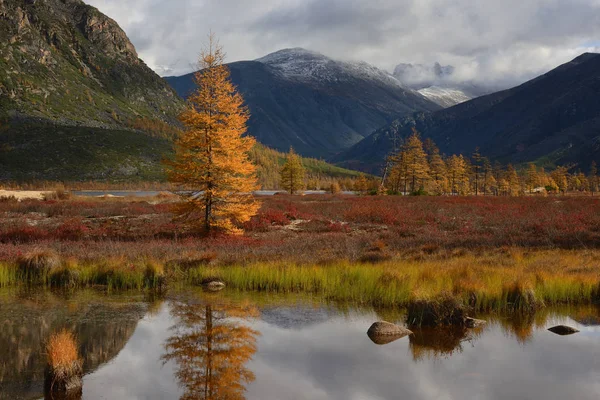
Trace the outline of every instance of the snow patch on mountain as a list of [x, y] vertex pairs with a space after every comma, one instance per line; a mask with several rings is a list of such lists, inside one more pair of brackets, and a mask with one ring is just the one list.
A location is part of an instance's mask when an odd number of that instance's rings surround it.
[[443, 107], [450, 107], [464, 102], [472, 99], [473, 97], [468, 95], [463, 91], [459, 89], [439, 87], [440, 86], [430, 86], [432, 87], [425, 88], [418, 90], [419, 93], [426, 97], [430, 100], [438, 104]]
[[304, 82], [323, 83], [330, 83], [348, 81], [355, 79], [375, 81], [390, 86], [403, 87], [401, 83], [389, 73], [365, 62], [353, 62], [335, 61], [319, 53], [300, 48], [294, 48], [292, 49], [284, 49], [255, 60], [271, 67], [287, 79], [296, 80]]

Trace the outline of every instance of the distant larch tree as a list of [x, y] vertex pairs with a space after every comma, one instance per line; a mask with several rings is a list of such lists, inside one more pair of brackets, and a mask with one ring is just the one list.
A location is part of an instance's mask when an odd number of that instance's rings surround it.
[[281, 170], [280, 175], [281, 179], [280, 184], [282, 188], [292, 194], [296, 193], [304, 188], [305, 171], [301, 159], [294, 151], [291, 147], [289, 152], [287, 155], [285, 163]]

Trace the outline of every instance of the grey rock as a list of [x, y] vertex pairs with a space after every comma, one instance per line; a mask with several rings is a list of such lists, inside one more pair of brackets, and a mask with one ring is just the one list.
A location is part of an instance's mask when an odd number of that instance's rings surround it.
[[404, 337], [412, 334], [413, 332], [408, 329], [398, 325], [384, 321], [380, 321], [372, 324], [367, 333], [370, 339], [375, 343], [380, 345], [387, 344]]

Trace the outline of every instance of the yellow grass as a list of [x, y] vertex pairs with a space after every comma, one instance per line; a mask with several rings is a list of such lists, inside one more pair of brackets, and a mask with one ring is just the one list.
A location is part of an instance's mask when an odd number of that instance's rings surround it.
[[77, 342], [75, 336], [70, 332], [66, 330], [62, 330], [52, 335], [46, 347], [48, 360], [48, 364], [53, 371], [70, 371], [77, 367], [79, 360]]

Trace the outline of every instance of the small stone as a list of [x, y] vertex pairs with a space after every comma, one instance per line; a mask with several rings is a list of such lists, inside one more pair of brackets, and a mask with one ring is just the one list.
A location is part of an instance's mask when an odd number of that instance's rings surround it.
[[561, 336], [574, 334], [579, 332], [580, 331], [576, 329], [565, 325], [557, 325], [559, 326], [552, 327], [548, 329], [550, 331], [558, 335], [563, 335]]
[[219, 291], [225, 288], [225, 283], [219, 280], [210, 280], [212, 281], [203, 282], [202, 286], [205, 290], [214, 292]]
[[484, 320], [467, 317], [465, 320], [465, 326], [469, 328], [475, 328], [480, 327], [486, 324], [487, 322]]

